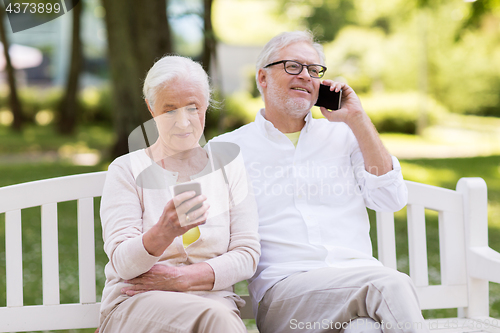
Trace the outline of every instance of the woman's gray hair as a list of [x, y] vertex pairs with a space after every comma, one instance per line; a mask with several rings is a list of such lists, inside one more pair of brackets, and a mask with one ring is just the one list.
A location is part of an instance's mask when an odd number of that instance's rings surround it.
[[211, 103], [211, 92], [208, 75], [207, 74], [200, 64], [187, 57], [172, 55], [165, 55], [154, 64], [148, 72], [144, 81], [143, 90], [143, 97], [148, 100], [150, 107], [153, 108], [158, 91], [170, 83], [180, 78], [184, 78], [199, 86], [201, 92], [204, 96], [207, 103], [207, 108]]
[[258, 57], [256, 65], [256, 81], [258, 89], [262, 96], [262, 89], [259, 84], [258, 79], [258, 75], [259, 69], [262, 69], [266, 65], [275, 61], [282, 60], [276, 58], [279, 51], [284, 48], [292, 44], [302, 42], [308, 43], [311, 46], [316, 50], [320, 59], [320, 64], [325, 66], [325, 57], [322, 45], [316, 42], [315, 43], [314, 35], [309, 31], [294, 31], [292, 32], [285, 32], [272, 38], [264, 47]]

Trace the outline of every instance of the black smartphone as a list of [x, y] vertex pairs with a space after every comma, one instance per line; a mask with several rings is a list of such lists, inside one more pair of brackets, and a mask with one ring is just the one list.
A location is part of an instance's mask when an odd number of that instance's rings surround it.
[[340, 109], [341, 101], [342, 89], [338, 92], [330, 91], [330, 86], [320, 84], [319, 93], [317, 101], [314, 106], [324, 107], [331, 110], [336, 110]]

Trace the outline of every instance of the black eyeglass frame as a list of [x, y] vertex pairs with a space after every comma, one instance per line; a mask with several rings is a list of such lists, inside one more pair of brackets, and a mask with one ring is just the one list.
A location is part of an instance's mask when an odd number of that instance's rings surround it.
[[[276, 62], [274, 62], [266, 65], [262, 68], [267, 68], [271, 66], [283, 63], [285, 72], [288, 74], [293, 75], [298, 75], [302, 72], [304, 67], [306, 67], [307, 71], [311, 78], [322, 78], [324, 75], [327, 69], [328, 68], [324, 66], [319, 64], [312, 64], [306, 65], [294, 60], [281, 60]], [[286, 62], [292, 62], [297, 64], [301, 66], [300, 71], [297, 73], [291, 73], [287, 71], [286, 66]], [[322, 68], [322, 71], [320, 76], [313, 76], [309, 70], [309, 66], [318, 66]]]

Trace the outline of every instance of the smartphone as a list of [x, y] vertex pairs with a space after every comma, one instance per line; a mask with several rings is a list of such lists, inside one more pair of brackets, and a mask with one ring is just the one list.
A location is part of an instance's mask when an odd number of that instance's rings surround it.
[[[185, 183], [179, 184], [174, 186], [174, 196], [176, 196], [184, 192], [189, 191], [195, 191], [196, 194], [195, 197], [201, 195], [201, 184], [198, 182], [187, 182], [189, 183]], [[202, 207], [202, 203], [200, 203], [191, 208], [187, 213], [189, 213], [198, 209]]]
[[330, 86], [320, 84], [320, 86], [318, 98], [316, 103], [315, 106], [321, 106], [331, 110], [336, 110], [340, 109], [341, 102], [342, 90], [338, 92], [332, 91], [330, 91]]

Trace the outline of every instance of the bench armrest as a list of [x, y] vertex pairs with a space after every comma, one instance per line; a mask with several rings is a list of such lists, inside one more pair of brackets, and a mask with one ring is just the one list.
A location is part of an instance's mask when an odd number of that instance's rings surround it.
[[468, 271], [468, 275], [472, 277], [489, 281], [493, 282], [500, 283], [500, 253], [494, 250], [487, 246], [476, 246], [469, 249], [469, 256]]

